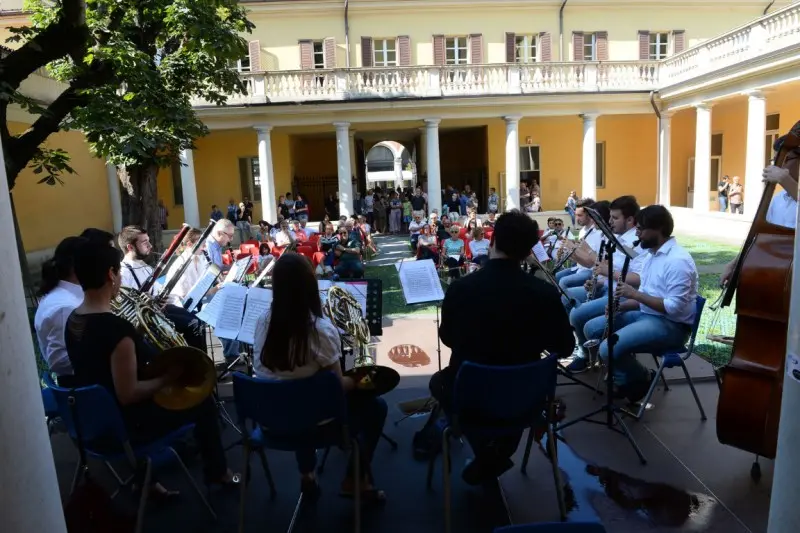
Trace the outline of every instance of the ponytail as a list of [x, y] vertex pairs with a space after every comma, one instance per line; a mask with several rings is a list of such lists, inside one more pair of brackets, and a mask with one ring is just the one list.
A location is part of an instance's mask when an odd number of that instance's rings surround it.
[[41, 282], [39, 292], [39, 296], [44, 296], [53, 290], [58, 284], [61, 279], [56, 262], [54, 257], [47, 260], [42, 264], [41, 277]]
[[79, 244], [88, 240], [80, 237], [67, 237], [57, 246], [53, 257], [44, 262], [42, 266], [42, 281], [40, 287], [40, 295], [43, 296], [55, 289], [59, 282], [68, 278], [73, 275], [74, 265], [74, 256]]

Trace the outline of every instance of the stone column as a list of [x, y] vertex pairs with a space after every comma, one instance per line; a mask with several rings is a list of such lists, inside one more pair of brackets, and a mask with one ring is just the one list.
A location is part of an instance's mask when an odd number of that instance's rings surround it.
[[355, 135], [355, 130], [350, 130], [349, 135], [350, 164], [351, 176], [351, 183], [355, 181], [357, 189], [358, 180], [357, 177], [356, 154]]
[[696, 129], [693, 207], [696, 210], [705, 212], [709, 211], [711, 179], [711, 106], [707, 104], [701, 104], [696, 107]]
[[4, 531], [11, 533], [36, 532], [67, 533], [52, 451], [46, 424], [29, 320], [27, 313], [15, 235], [3, 151], [0, 145], [0, 254], [12, 260], [0, 261], [0, 292], [3, 296], [2, 312], [0, 316], [0, 429], [0, 487], [4, 488], [0, 514]]
[[435, 209], [440, 215], [442, 212], [442, 200], [441, 202], [442, 191], [440, 168], [439, 139], [439, 129], [440, 119], [425, 119], [426, 138], [427, 183], [428, 205], [429, 213]]
[[505, 190], [501, 193], [505, 195], [505, 205], [504, 210], [507, 211], [520, 208], [520, 175], [519, 152], [519, 121], [522, 116], [506, 116], [504, 119], [506, 123], [505, 166]]
[[275, 191], [273, 160], [271, 148], [271, 134], [272, 126], [266, 125], [260, 125], [255, 127], [257, 132], [258, 146], [259, 175], [262, 213], [261, 219], [271, 223], [276, 223], [278, 214], [277, 207], [277, 199]]
[[420, 133], [420, 144], [417, 156], [417, 168], [418, 176], [421, 178], [423, 174], [427, 175], [428, 169], [427, 140], [427, 129], [424, 127], [419, 129]]
[[120, 232], [122, 228], [122, 214], [121, 197], [120, 182], [117, 173], [116, 166], [106, 162], [107, 177], [109, 192], [109, 198], [111, 210], [113, 232], [116, 233]]
[[746, 153], [744, 185], [744, 215], [749, 218], [753, 218], [758, 208], [764, 187], [762, 176], [766, 155], [765, 139], [766, 135], [766, 99], [763, 93], [755, 91], [748, 95], [748, 117], [746, 139]]
[[580, 196], [584, 198], [591, 198], [596, 200], [597, 188], [597, 175], [596, 146], [597, 142], [596, 137], [596, 123], [598, 115], [594, 114], [584, 114], [580, 116], [583, 120], [582, 168], [582, 172], [581, 191]]
[[657, 203], [668, 207], [671, 203], [671, 113], [662, 112], [659, 130], [659, 163], [659, 182]]
[[350, 141], [349, 128], [350, 124], [347, 122], [337, 122], [333, 124], [336, 129], [337, 158], [338, 176], [339, 198], [339, 208], [340, 216], [345, 216], [349, 217], [354, 213], [353, 206], [353, 195], [351, 178], [352, 174], [350, 166]]
[[200, 228], [200, 218], [193, 160], [193, 150], [181, 150], [180, 157], [180, 173], [183, 195], [184, 218], [186, 223], [195, 228]]

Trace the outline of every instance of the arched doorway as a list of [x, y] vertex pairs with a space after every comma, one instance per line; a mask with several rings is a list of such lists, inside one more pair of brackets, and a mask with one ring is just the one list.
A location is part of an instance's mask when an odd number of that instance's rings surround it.
[[413, 187], [417, 181], [416, 166], [412, 155], [404, 145], [395, 141], [381, 141], [372, 146], [368, 151], [365, 158], [366, 176], [366, 184], [368, 189], [379, 187], [383, 189], [393, 189], [397, 187]]

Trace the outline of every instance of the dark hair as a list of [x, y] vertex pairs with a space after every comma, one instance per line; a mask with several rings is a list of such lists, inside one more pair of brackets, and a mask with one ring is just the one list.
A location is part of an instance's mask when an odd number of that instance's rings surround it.
[[[85, 239], [73, 236], [63, 239], [56, 248], [53, 257], [49, 259], [42, 264], [42, 279], [40, 287], [40, 295], [43, 296], [50, 292], [57, 286], [60, 281], [64, 280], [72, 275], [74, 271], [74, 261], [76, 250]], [[108, 247], [108, 240], [104, 243]]]
[[316, 319], [322, 317], [322, 309], [317, 281], [310, 262], [306, 257], [300, 254], [289, 252], [282, 255], [276, 262], [272, 273], [273, 293], [269, 324], [265, 343], [260, 355], [261, 364], [273, 371], [290, 371], [309, 362], [310, 356], [310, 336], [318, 334], [314, 326]]
[[522, 261], [531, 253], [532, 248], [538, 240], [538, 224], [526, 214], [515, 209], [505, 213], [497, 218], [492, 238], [496, 249], [512, 259]]
[[101, 229], [95, 228], [86, 228], [79, 236], [91, 241], [99, 243], [108, 244], [114, 240], [114, 235], [111, 233]]
[[110, 269], [117, 273], [121, 266], [122, 255], [120, 251], [104, 243], [83, 240], [76, 249], [74, 266], [75, 274], [83, 290], [100, 289], [108, 282], [108, 273]]
[[118, 237], [118, 244], [123, 253], [127, 253], [127, 246], [130, 245], [135, 246], [138, 236], [147, 232], [140, 226], [133, 225], [122, 228]]
[[591, 207], [595, 203], [594, 199], [590, 198], [582, 198], [576, 202], [576, 208]]
[[639, 211], [640, 207], [634, 195], [626, 195], [617, 198], [610, 203], [610, 210], [618, 210], [622, 212], [623, 218], [635, 217]]
[[596, 211], [604, 222], [608, 223], [610, 216], [610, 208], [611, 202], [604, 200], [602, 201], [598, 201], [588, 207]]
[[640, 210], [636, 217], [636, 223], [642, 229], [658, 230], [665, 239], [671, 237], [674, 229], [674, 220], [667, 208], [661, 205], [651, 205]]

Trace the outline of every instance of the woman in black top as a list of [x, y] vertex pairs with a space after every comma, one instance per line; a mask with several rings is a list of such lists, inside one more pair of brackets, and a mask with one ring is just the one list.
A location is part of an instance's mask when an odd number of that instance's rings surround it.
[[150, 379], [142, 379], [143, 370], [153, 352], [129, 321], [112, 314], [111, 302], [120, 288], [120, 252], [106, 244], [86, 241], [78, 247], [75, 257], [75, 273], [84, 291], [84, 301], [68, 318], [65, 333], [65, 346], [75, 374], [71, 387], [99, 385], [107, 389], [117, 401], [131, 440], [134, 444], [151, 442], [189, 423], [195, 423], [195, 436], [204, 465], [206, 483], [228, 485], [235, 484], [239, 478], [228, 469], [221, 439], [217, 408], [210, 397], [195, 408], [182, 411], [170, 411], [157, 406], [152, 399], [154, 394], [181, 376], [172, 374]]

